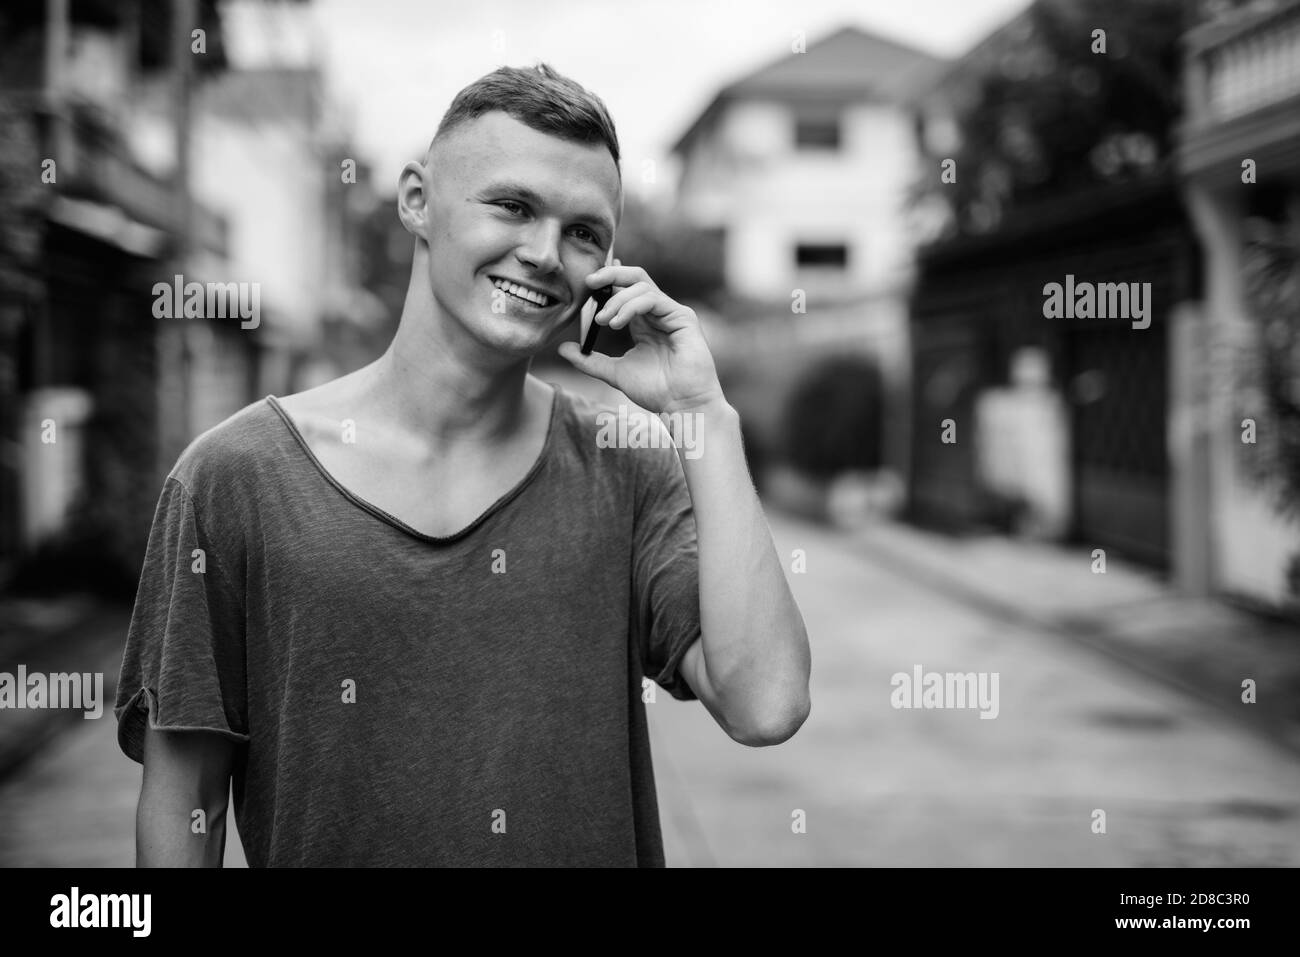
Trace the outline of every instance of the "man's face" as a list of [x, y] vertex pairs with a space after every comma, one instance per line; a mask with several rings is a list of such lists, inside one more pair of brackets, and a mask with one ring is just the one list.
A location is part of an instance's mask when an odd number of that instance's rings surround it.
[[583, 144], [536, 131], [502, 112], [492, 112], [466, 123], [436, 145], [427, 167], [428, 208], [423, 233], [429, 248], [429, 282], [443, 319], [496, 351], [516, 356], [532, 356], [577, 316], [588, 293], [585, 277], [607, 263], [612, 247], [620, 203], [620, 177], [612, 156], [603, 144]]

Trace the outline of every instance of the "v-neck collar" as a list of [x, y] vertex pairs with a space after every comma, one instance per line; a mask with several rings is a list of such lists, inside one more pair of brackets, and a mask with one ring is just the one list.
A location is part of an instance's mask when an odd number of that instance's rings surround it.
[[561, 412], [562, 389], [558, 384], [550, 383], [553, 393], [546, 437], [541, 452], [525, 476], [511, 489], [500, 497], [466, 527], [448, 536], [432, 536], [419, 531], [400, 519], [354, 493], [340, 482], [326, 469], [305, 439], [296, 424], [274, 395], [267, 395], [264, 400], [278, 415], [303, 453], [321, 476], [350, 502], [398, 529], [423, 542], [440, 545], [451, 544], [465, 538], [503, 508], [529, 485], [551, 455], [557, 432], [557, 421]]

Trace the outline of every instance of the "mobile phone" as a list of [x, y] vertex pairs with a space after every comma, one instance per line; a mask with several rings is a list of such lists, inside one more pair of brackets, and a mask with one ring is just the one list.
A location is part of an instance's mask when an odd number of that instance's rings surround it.
[[[595, 320], [593, 312], [593, 317], [581, 346], [580, 352], [584, 355], [591, 353], [596, 341], [599, 327]], [[593, 290], [589, 296], [595, 300], [597, 312], [605, 306], [614, 293], [613, 284]]]

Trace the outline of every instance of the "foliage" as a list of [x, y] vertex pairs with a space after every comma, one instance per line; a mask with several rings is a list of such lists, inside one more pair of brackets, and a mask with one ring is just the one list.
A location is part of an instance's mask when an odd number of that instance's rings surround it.
[[880, 372], [872, 360], [856, 356], [833, 356], [812, 366], [791, 391], [787, 404], [783, 430], [785, 452], [790, 464], [813, 477], [830, 478], [840, 471], [877, 469], [881, 463], [883, 387]]
[[1282, 510], [1300, 516], [1300, 221], [1273, 223], [1259, 217], [1247, 221], [1242, 275], [1249, 312], [1257, 324], [1256, 334], [1242, 365], [1239, 385], [1245, 415], [1254, 413], [1258, 420], [1255, 478], [1277, 486]]
[[[941, 158], [956, 159], [956, 182], [943, 183], [938, 175], [927, 177], [914, 193], [915, 203], [943, 209], [948, 232], [979, 233], [993, 230], [1009, 210], [1105, 184], [1129, 181], [1155, 173], [1170, 157], [1181, 98], [1179, 39], [1190, 24], [1191, 8], [1181, 0], [1039, 0], [992, 42], [992, 49], [971, 62], [985, 64], [971, 84], [960, 74], [937, 93], [953, 111], [959, 146], [927, 161], [926, 169], [939, 170]], [[1095, 30], [1105, 30], [1105, 53], [1093, 52]]]

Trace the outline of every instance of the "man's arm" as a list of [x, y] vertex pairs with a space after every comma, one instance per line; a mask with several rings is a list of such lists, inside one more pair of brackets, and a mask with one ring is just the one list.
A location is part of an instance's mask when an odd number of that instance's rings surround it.
[[697, 434], [703, 438], [701, 454], [691, 458], [679, 451], [693, 505], [698, 540], [701, 637], [688, 649], [681, 663], [682, 674], [703, 704], [733, 739], [751, 746], [774, 745], [789, 739], [806, 720], [811, 706], [809, 693], [810, 653], [806, 629], [786, 579], [744, 459], [738, 414], [720, 395], [715, 399], [682, 411], [698, 415]]
[[578, 369], [617, 388], [640, 407], [659, 413], [694, 415], [704, 445], [696, 456], [681, 454], [697, 527], [701, 637], [687, 652], [680, 667], [690, 687], [732, 739], [753, 746], [781, 743], [796, 732], [810, 712], [810, 652], [805, 626], [790, 591], [745, 464], [737, 412], [726, 402], [697, 314], [660, 291], [644, 269], [615, 262], [586, 277], [591, 289], [613, 284], [618, 291], [593, 317], [594, 322], [616, 329], [627, 327], [636, 345], [618, 359], [598, 353], [582, 355], [576, 342], [562, 342], [558, 352]]
[[137, 867], [222, 867], [224, 854], [226, 813], [236, 743], [219, 734], [203, 731], [161, 731], [146, 727], [144, 745], [144, 772], [136, 822]]

